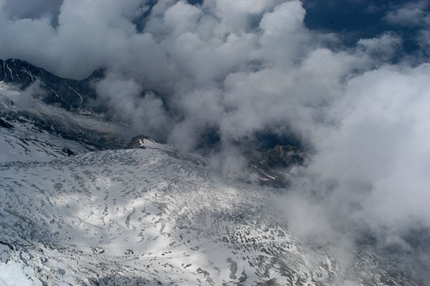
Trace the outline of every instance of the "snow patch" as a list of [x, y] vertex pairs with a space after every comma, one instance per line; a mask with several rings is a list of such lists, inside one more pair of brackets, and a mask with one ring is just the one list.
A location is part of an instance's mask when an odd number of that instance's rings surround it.
[[25, 266], [24, 264], [12, 261], [7, 262], [9, 263], [0, 263], [0, 285], [5, 286], [42, 286], [42, 283], [39, 281], [33, 281], [30, 277], [34, 276], [33, 270], [29, 267]]

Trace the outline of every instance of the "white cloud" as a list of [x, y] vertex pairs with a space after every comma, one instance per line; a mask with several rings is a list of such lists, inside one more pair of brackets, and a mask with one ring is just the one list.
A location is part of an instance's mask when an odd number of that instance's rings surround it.
[[388, 23], [401, 25], [408, 26], [425, 26], [430, 24], [430, 19], [426, 10], [428, 6], [428, 1], [419, 1], [417, 2], [409, 2], [396, 9], [392, 11], [387, 12], [384, 18]]
[[143, 88], [134, 79], [119, 78], [115, 73], [109, 73], [106, 78], [96, 84], [96, 88], [101, 100], [105, 102], [112, 111], [117, 120], [126, 123], [131, 124], [135, 131], [141, 134], [150, 134], [157, 139], [163, 139], [164, 133], [168, 132], [169, 123], [169, 119], [163, 103], [161, 99], [151, 92], [143, 93]]
[[360, 39], [357, 44], [359, 48], [361, 48], [365, 54], [373, 56], [376, 60], [380, 60], [386, 62], [393, 58], [400, 49], [401, 49], [402, 39], [396, 35], [390, 33], [386, 33], [377, 38], [367, 39]]
[[430, 228], [430, 212], [426, 204], [430, 196], [427, 187], [430, 181], [426, 174], [430, 160], [430, 149], [428, 145], [430, 126], [428, 107], [430, 103], [428, 77], [430, 73], [430, 66], [425, 64], [415, 68], [400, 68], [392, 66], [385, 66], [373, 71], [367, 72], [348, 81], [342, 98], [330, 107], [341, 124], [326, 129], [314, 137], [314, 146], [318, 147], [317, 154], [305, 171], [304, 179], [306, 183], [298, 181], [296, 187], [300, 193], [307, 192], [317, 192], [323, 196], [325, 200], [316, 202], [315, 208], [329, 210], [327, 220], [341, 221], [342, 225], [366, 224], [376, 230], [390, 230], [388, 240], [401, 235], [409, 229], [418, 226]]

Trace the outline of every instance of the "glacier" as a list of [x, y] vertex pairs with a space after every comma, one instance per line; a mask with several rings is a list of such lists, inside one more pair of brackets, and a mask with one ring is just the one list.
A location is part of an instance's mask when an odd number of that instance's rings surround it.
[[[329, 279], [335, 270], [333, 262], [324, 257], [303, 256], [302, 252], [281, 222], [274, 224], [274, 215], [270, 210], [271, 197], [265, 190], [250, 186], [229, 185], [209, 176], [204, 166], [192, 162], [174, 158], [159, 150], [146, 149], [92, 152], [74, 157], [46, 162], [20, 162], [1, 164], [1, 213], [3, 234], [9, 239], [1, 242], [14, 246], [2, 256], [10, 255], [10, 260], [16, 259], [15, 255], [34, 269], [49, 284], [71, 283], [109, 280], [129, 282], [130, 277], [143, 283], [219, 285], [226, 282], [253, 283], [272, 279], [301, 281]], [[107, 277], [98, 277], [101, 271]]]

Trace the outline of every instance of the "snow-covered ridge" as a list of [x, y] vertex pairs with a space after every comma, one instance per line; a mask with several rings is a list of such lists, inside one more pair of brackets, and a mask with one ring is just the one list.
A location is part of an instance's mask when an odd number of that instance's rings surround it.
[[[251, 284], [276, 278], [280, 281], [292, 279], [303, 281], [315, 279], [324, 280], [336, 269], [328, 268], [303, 254], [285, 228], [273, 224], [273, 219], [265, 192], [260, 189], [228, 186], [208, 176], [205, 169], [189, 162], [173, 158], [155, 149], [93, 152], [71, 158], [38, 163], [18, 163], [0, 165], [1, 175], [0, 211], [4, 233], [2, 243], [14, 245], [14, 250], [10, 249], [1, 256], [17, 261], [20, 253], [25, 253], [29, 258], [25, 263], [40, 272], [35, 276], [49, 284], [67, 282], [75, 285], [79, 280], [89, 284], [91, 279], [100, 282], [100, 274], [117, 273], [126, 281], [131, 277], [140, 277], [141, 282], [181, 285], [186, 284], [219, 285], [223, 283], [247, 283]], [[121, 278], [105, 277], [113, 280]]]
[[44, 104], [40, 99], [18, 89], [13, 85], [0, 82], [0, 121], [11, 128], [0, 128], [0, 162], [15, 161], [48, 161], [54, 159], [87, 152], [100, 148], [105, 149], [111, 146], [117, 148], [125, 144], [118, 132], [119, 126], [106, 122], [100, 117], [93, 115], [86, 115], [69, 112], [59, 107]]
[[162, 144], [158, 142], [151, 138], [143, 136], [135, 138], [139, 141], [138, 142], [139, 148], [148, 148], [161, 150], [168, 151], [176, 151], [176, 150], [173, 145], [167, 144]]

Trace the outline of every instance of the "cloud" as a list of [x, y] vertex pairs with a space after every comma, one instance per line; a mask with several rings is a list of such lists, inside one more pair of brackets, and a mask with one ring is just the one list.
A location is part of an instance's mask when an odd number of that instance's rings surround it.
[[428, 1], [418, 1], [416, 2], [409, 2], [393, 10], [386, 13], [384, 20], [391, 24], [395, 24], [405, 26], [425, 26], [430, 24], [430, 20], [427, 9], [428, 7]]
[[41, 83], [41, 82], [37, 80], [34, 82], [23, 91], [20, 94], [20, 96], [15, 98], [14, 101], [14, 105], [18, 107], [19, 108], [28, 109], [32, 109], [38, 104], [37, 102], [37, 98], [42, 98], [46, 95], [46, 91], [42, 88]]
[[[0, 39], [2, 43], [1, 58], [9, 58], [13, 57], [22, 59], [44, 68], [61, 76], [80, 79], [88, 76], [96, 69], [104, 67], [113, 61], [121, 60], [122, 55], [126, 54], [130, 46], [128, 42], [136, 32], [131, 20], [136, 16], [130, 11], [139, 10], [141, 3], [137, 1], [127, 1], [121, 4], [114, 1], [84, 1], [64, 1], [61, 5], [58, 17], [58, 25], [53, 27], [50, 16], [42, 13], [37, 17], [23, 18], [9, 17], [5, 8], [7, 3], [3, 5], [0, 14], [0, 22], [4, 28], [0, 33]], [[24, 7], [23, 5], [15, 5], [16, 9]]]
[[[335, 178], [344, 185], [359, 180], [372, 188], [372, 196], [365, 195], [370, 204], [365, 206], [370, 208], [373, 200], [381, 200], [375, 205], [387, 210], [391, 209], [404, 219], [414, 217], [413, 213], [425, 210], [418, 201], [414, 202], [415, 198], [425, 198], [430, 194], [423, 188], [428, 182], [427, 177], [421, 177], [429, 160], [429, 149], [425, 143], [428, 129], [426, 106], [429, 100], [426, 91], [429, 87], [426, 78], [430, 71], [430, 67], [426, 64], [415, 68], [400, 69], [392, 66], [384, 66], [377, 70], [367, 72], [349, 81], [345, 89], [344, 97], [331, 108], [337, 110], [342, 124], [329, 131], [327, 138], [316, 138], [320, 143], [321, 148], [309, 169], [315, 168], [315, 173], [324, 174], [324, 179]], [[381, 211], [381, 223], [389, 224], [400, 220], [392, 213], [388, 213], [385, 217]], [[379, 211], [368, 209], [364, 212], [368, 214]], [[397, 201], [398, 205], [388, 205]], [[430, 218], [429, 214], [422, 217]], [[430, 219], [426, 223], [430, 225]]]
[[[430, 150], [426, 143], [430, 126], [427, 119], [428, 115], [426, 107], [429, 103], [428, 93], [429, 85], [426, 79], [430, 72], [430, 67], [427, 63], [415, 68], [382, 67], [376, 71], [368, 72], [355, 79], [347, 86], [346, 95], [347, 104], [342, 104], [347, 114], [343, 120], [343, 125], [338, 135], [338, 139], [330, 144], [341, 152], [337, 153], [343, 162], [339, 165], [350, 168], [346, 178], [356, 177], [366, 181], [372, 186], [371, 196], [366, 196], [364, 213], [371, 216], [369, 222], [376, 223], [380, 226], [394, 227], [398, 226], [407, 227], [413, 225], [414, 220], [420, 220], [426, 227], [430, 227], [430, 214], [422, 202], [426, 201], [430, 195], [425, 186], [429, 183], [429, 179], [424, 175], [430, 161]], [[346, 105], [355, 107], [349, 113]], [[341, 153], [345, 148], [348, 155], [353, 157]], [[347, 99], [353, 97], [357, 99]]]
[[357, 46], [363, 49], [364, 54], [370, 55], [376, 60], [381, 60], [379, 61], [387, 62], [396, 56], [397, 52], [401, 50], [402, 39], [398, 36], [392, 33], [386, 33], [377, 38], [367, 39], [361, 39], [357, 42]]
[[112, 115], [115, 121], [122, 122], [126, 124], [131, 124], [139, 134], [150, 134], [156, 139], [163, 138], [163, 133], [168, 132], [168, 116], [166, 112], [161, 99], [152, 92], [143, 92], [143, 88], [134, 80], [121, 77], [114, 73], [108, 73], [104, 79], [97, 83], [96, 88], [97, 92], [100, 96], [100, 100], [109, 108], [113, 111]]
[[[323, 240], [345, 242], [345, 238], [352, 241], [361, 239], [364, 231], [375, 236], [378, 248], [397, 247], [410, 254], [409, 268], [428, 267], [430, 253], [422, 251], [422, 246], [428, 243], [425, 235], [411, 239], [411, 232], [430, 230], [430, 213], [427, 205], [430, 195], [427, 187], [430, 181], [426, 173], [429, 167], [430, 157], [430, 149], [427, 143], [430, 126], [428, 116], [429, 97], [428, 92], [430, 87], [427, 79], [430, 72], [430, 65], [424, 64], [417, 67], [383, 66], [375, 70], [366, 72], [349, 80], [346, 84], [342, 97], [329, 107], [336, 116], [336, 120], [340, 124], [324, 127], [324, 132], [314, 133], [313, 144], [317, 149], [308, 166], [304, 167], [294, 182], [293, 191], [285, 196], [285, 213], [293, 228], [301, 237]], [[427, 276], [422, 271], [418, 276]]]
[[2, 0], [0, 3], [1, 8], [10, 19], [38, 18], [43, 16], [47, 16], [53, 19], [57, 17], [59, 13], [60, 8], [64, 0], [36, 0], [32, 1], [18, 0]]

